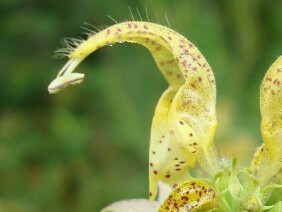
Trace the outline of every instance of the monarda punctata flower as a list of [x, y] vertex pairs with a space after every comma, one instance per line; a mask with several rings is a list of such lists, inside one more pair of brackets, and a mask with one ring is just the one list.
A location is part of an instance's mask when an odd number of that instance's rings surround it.
[[[137, 211], [254, 211], [268, 210], [273, 211], [282, 211], [281, 194], [281, 177], [279, 173], [282, 163], [282, 56], [278, 58], [268, 70], [262, 82], [260, 93], [260, 104], [262, 120], [261, 129], [264, 143], [257, 150], [249, 167], [242, 167], [236, 164], [236, 158], [219, 160], [213, 140], [217, 126], [216, 113], [216, 85], [213, 73], [207, 61], [198, 49], [184, 37], [171, 29], [154, 23], [136, 21], [119, 23], [97, 32], [90, 33], [86, 40], [69, 39], [64, 49], [58, 50], [58, 54], [67, 56], [69, 60], [59, 73], [57, 77], [48, 87], [49, 93], [57, 93], [67, 86], [83, 82], [84, 74], [72, 72], [89, 54], [104, 46], [122, 42], [138, 43], [146, 47], [151, 53], [158, 67], [168, 83], [168, 88], [162, 95], [156, 107], [152, 122], [149, 158], [149, 198], [151, 202], [144, 200], [135, 200], [118, 203], [108, 207], [103, 211], [124, 211], [128, 210]], [[162, 185], [159, 191], [159, 196], [162, 196], [162, 187], [169, 186], [166, 190], [168, 195], [155, 201], [158, 191], [158, 184]]]

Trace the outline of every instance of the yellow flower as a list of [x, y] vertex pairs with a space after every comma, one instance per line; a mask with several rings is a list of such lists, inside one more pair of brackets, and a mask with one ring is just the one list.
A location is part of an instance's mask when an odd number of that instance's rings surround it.
[[[69, 56], [69, 60], [59, 73], [57, 77], [48, 87], [49, 93], [55, 93], [70, 85], [81, 83], [85, 74], [73, 73], [74, 69], [91, 53], [104, 46], [122, 42], [138, 43], [146, 47], [151, 53], [158, 67], [170, 85], [162, 95], [156, 107], [152, 122], [149, 159], [149, 187], [150, 201], [155, 200], [158, 192], [158, 183], [163, 182], [174, 189], [169, 196], [160, 207], [159, 211], [189, 211], [202, 210], [237, 211], [241, 210], [254, 211], [266, 209], [265, 204], [269, 199], [273, 198], [272, 205], [279, 202], [279, 198], [275, 199], [277, 195], [271, 196], [271, 192], [276, 192], [281, 186], [277, 180], [276, 185], [272, 178], [281, 169], [282, 161], [281, 157], [282, 151], [282, 61], [281, 57], [271, 66], [264, 79], [261, 88], [261, 105], [262, 123], [261, 127], [264, 143], [257, 151], [249, 169], [236, 165], [236, 157], [232, 160], [218, 160], [216, 150], [213, 142], [215, 131], [217, 126], [215, 106], [216, 102], [216, 89], [214, 75], [207, 61], [197, 48], [189, 41], [181, 35], [166, 27], [152, 23], [135, 21], [120, 23], [109, 27], [99, 32], [91, 34], [86, 40], [69, 40], [65, 48], [58, 50], [58, 54]], [[191, 171], [199, 170], [196, 178], [191, 176]], [[137, 204], [131, 202], [132, 206]]]

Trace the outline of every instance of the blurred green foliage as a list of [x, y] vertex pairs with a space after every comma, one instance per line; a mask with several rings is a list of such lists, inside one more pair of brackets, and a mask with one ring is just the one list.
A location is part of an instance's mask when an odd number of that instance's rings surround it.
[[102, 1], [72, 0], [67, 1], [1, 0], [0, 5], [0, 174], [0, 211], [83, 211], [97, 211], [111, 202], [122, 199], [147, 197], [148, 187], [148, 156], [150, 123], [157, 100], [167, 85], [154, 63], [148, 51], [141, 46], [129, 44], [118, 45], [102, 49], [92, 55], [78, 67], [78, 71], [86, 74], [86, 79], [83, 85], [68, 89], [57, 95], [52, 96], [47, 93], [47, 86], [66, 60], [55, 60], [51, 58], [62, 37], [79, 37], [85, 22], [97, 26], [110, 25], [114, 22], [106, 17], [107, 14], [120, 21], [125, 19], [130, 20], [129, 5], [137, 19], [136, 6], [144, 19], [146, 19], [146, 4], [151, 22], [156, 20], [155, 10], [162, 24], [166, 24], [165, 17], [166, 12], [172, 28], [184, 35], [198, 47], [208, 60], [213, 69], [217, 80], [219, 127], [217, 135], [217, 141], [241, 140], [261, 142], [259, 128], [259, 85], [265, 72], [272, 62], [281, 54], [282, 46], [282, 2], [278, 0], [268, 1], [255, 0], [251, 1], [239, 0], [235, 1], [183, 0], [174, 1], [164, 0], [149, 1], [141, 0], [137, 1], [121, 0]]

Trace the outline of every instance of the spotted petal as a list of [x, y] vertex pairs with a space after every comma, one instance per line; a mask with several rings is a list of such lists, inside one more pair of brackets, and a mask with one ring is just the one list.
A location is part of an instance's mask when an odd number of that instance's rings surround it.
[[182, 184], [174, 190], [162, 205], [159, 210], [159, 212], [163, 212], [186, 211], [207, 211], [213, 209], [217, 207], [217, 199], [215, 190], [211, 186], [204, 182], [197, 180], [193, 180]]
[[184, 145], [188, 145], [192, 153], [196, 153], [198, 162], [206, 172], [212, 175], [218, 170], [217, 157], [213, 142], [215, 131], [217, 126], [215, 106], [216, 99], [216, 95], [213, 76], [212, 73], [208, 73], [201, 65], [199, 65], [196, 73], [191, 73], [189, 78], [187, 78], [183, 86], [180, 88], [175, 97], [170, 110], [170, 121], [172, 128], [175, 133], [175, 138]]
[[[177, 139], [176, 134], [173, 129], [169, 124], [168, 118], [169, 116], [171, 103], [174, 97], [176, 92], [173, 88], [169, 88], [162, 96], [156, 108], [155, 114], [153, 119], [151, 133], [150, 156], [150, 169], [149, 173], [150, 183], [150, 199], [153, 200], [157, 193], [157, 184], [159, 180], [171, 185], [172, 187], [176, 187], [179, 184], [190, 178], [188, 171], [186, 167], [193, 167], [196, 161], [196, 158], [190, 150], [188, 145], [186, 145]], [[190, 131], [192, 130], [190, 127]]]
[[261, 129], [263, 138], [264, 146], [260, 150], [259, 157], [258, 177], [261, 182], [265, 182], [277, 173], [282, 166], [282, 56], [280, 56], [272, 65], [267, 72], [264, 78], [261, 86], [260, 95], [260, 107], [262, 119], [261, 125]]

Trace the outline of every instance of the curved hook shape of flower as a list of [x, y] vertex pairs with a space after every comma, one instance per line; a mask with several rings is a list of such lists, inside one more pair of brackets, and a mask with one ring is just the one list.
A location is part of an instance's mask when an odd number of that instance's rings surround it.
[[[281, 86], [280, 82], [282, 78], [281, 57], [275, 62], [266, 75], [261, 88], [261, 97], [262, 131], [264, 142], [263, 146], [256, 152], [251, 168], [244, 168], [236, 166], [236, 158], [230, 163], [219, 163], [213, 140], [217, 125], [215, 108], [216, 100], [216, 89], [214, 75], [207, 61], [197, 48], [189, 41], [181, 35], [169, 28], [153, 23], [137, 21], [119, 23], [98, 32], [91, 33], [86, 40], [71, 39], [66, 42], [64, 48], [57, 51], [59, 55], [68, 56], [69, 60], [59, 73], [56, 79], [52, 81], [48, 88], [50, 93], [57, 93], [69, 85], [81, 83], [84, 78], [84, 74], [72, 72], [89, 54], [104, 46], [126, 41], [143, 45], [150, 51], [159, 69], [169, 84], [168, 88], [162, 95], [156, 107], [151, 129], [149, 164], [149, 194], [151, 202], [157, 197], [158, 183], [163, 182], [175, 189], [164, 202], [158, 211], [185, 211], [204, 210], [237, 211], [234, 209], [251, 211], [255, 208], [260, 210], [264, 208], [265, 196], [282, 185], [278, 184], [269, 184], [272, 178], [281, 168], [281, 158], [282, 112], [281, 108], [282, 102]], [[191, 176], [191, 171], [197, 163], [206, 174], [197, 176], [197, 180]]]

